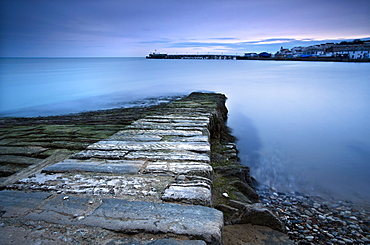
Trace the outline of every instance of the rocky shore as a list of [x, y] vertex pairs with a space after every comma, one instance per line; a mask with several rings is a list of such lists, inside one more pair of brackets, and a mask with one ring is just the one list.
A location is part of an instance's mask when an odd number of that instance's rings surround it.
[[370, 234], [369, 221], [370, 213], [362, 208], [355, 206], [351, 201], [328, 201], [317, 196], [310, 196], [299, 192], [287, 193], [278, 192], [274, 189], [265, 186], [259, 188], [258, 192], [263, 204], [275, 212], [285, 224], [288, 236], [299, 244], [370, 244]]

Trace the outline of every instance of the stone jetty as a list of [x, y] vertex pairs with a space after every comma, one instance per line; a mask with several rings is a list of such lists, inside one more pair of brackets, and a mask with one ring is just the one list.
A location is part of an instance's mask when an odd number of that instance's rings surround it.
[[[285, 227], [275, 214], [260, 204], [259, 197], [252, 186], [248, 167], [239, 164], [234, 140], [225, 124], [227, 117], [226, 98], [223, 94], [207, 93], [193, 93], [188, 96], [150, 109], [116, 110], [53, 117], [26, 119], [1, 119], [0, 157], [2, 176], [0, 180], [0, 239], [3, 244], [190, 244], [235, 244], [235, 234], [242, 229], [249, 232], [240, 232], [244, 242], [252, 244], [268, 244], [273, 241], [277, 244], [293, 244], [281, 231], [285, 231]], [[256, 226], [243, 227], [248, 223]]]
[[[31, 175], [6, 185], [4, 190], [0, 192], [0, 204], [2, 217], [1, 224], [2, 241], [20, 239], [19, 235], [27, 239], [43, 242], [71, 242], [76, 238], [60, 235], [56, 237], [46, 230], [51, 230], [50, 224], [62, 226], [74, 231], [95, 228], [112, 232], [103, 243], [112, 244], [163, 244], [222, 244], [223, 213], [212, 207], [212, 186], [213, 170], [210, 164], [211, 148], [210, 142], [211, 134], [218, 135], [220, 120], [223, 124], [227, 112], [224, 107], [225, 96], [217, 94], [201, 94], [195, 93], [186, 98], [172, 103], [162, 109], [133, 122], [122, 130], [105, 139], [89, 145], [86, 149], [74, 154], [67, 159], [45, 166]], [[42, 233], [41, 237], [34, 237], [36, 233]], [[19, 228], [10, 232], [12, 226]]]

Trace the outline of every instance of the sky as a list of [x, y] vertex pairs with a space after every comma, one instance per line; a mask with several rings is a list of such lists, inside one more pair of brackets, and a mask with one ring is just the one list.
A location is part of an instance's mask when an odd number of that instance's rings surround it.
[[289, 48], [297, 46], [306, 46], [329, 42], [351, 41], [355, 39], [370, 39], [370, 0], [0, 0], [0, 57], [142, 57], [152, 52], [174, 54], [196, 53], [231, 54], [242, 54], [246, 52], [269, 52], [274, 53], [282, 47]]

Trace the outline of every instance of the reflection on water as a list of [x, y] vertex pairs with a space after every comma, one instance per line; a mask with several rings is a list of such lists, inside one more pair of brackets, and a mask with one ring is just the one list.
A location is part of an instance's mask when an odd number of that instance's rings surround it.
[[19, 115], [26, 113], [30, 116], [74, 112], [92, 109], [101, 109], [120, 106], [131, 101], [152, 97], [185, 94], [195, 91], [211, 91], [225, 93], [228, 98], [229, 119], [228, 123], [236, 137], [242, 163], [251, 166], [252, 174], [259, 181], [273, 186], [284, 191], [296, 190], [317, 193], [321, 195], [358, 201], [369, 201], [370, 171], [370, 64], [352, 63], [255, 61], [147, 60], [140, 58], [99, 59], [1, 59], [0, 68], [0, 114]]

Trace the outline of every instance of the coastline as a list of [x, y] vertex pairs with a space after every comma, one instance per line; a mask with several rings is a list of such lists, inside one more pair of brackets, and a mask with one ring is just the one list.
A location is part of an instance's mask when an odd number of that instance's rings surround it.
[[159, 54], [152, 55], [146, 56], [146, 59], [184, 59], [207, 60], [245, 60], [280, 61], [310, 61], [315, 62], [313, 61], [320, 62], [339, 62], [362, 63], [369, 63], [370, 59], [350, 59], [339, 57], [298, 57], [294, 58], [274, 57], [250, 57], [235, 55], [228, 55], [220, 54], [222, 55], [212, 54], [207, 55], [203, 54], [179, 54], [175, 55]]

